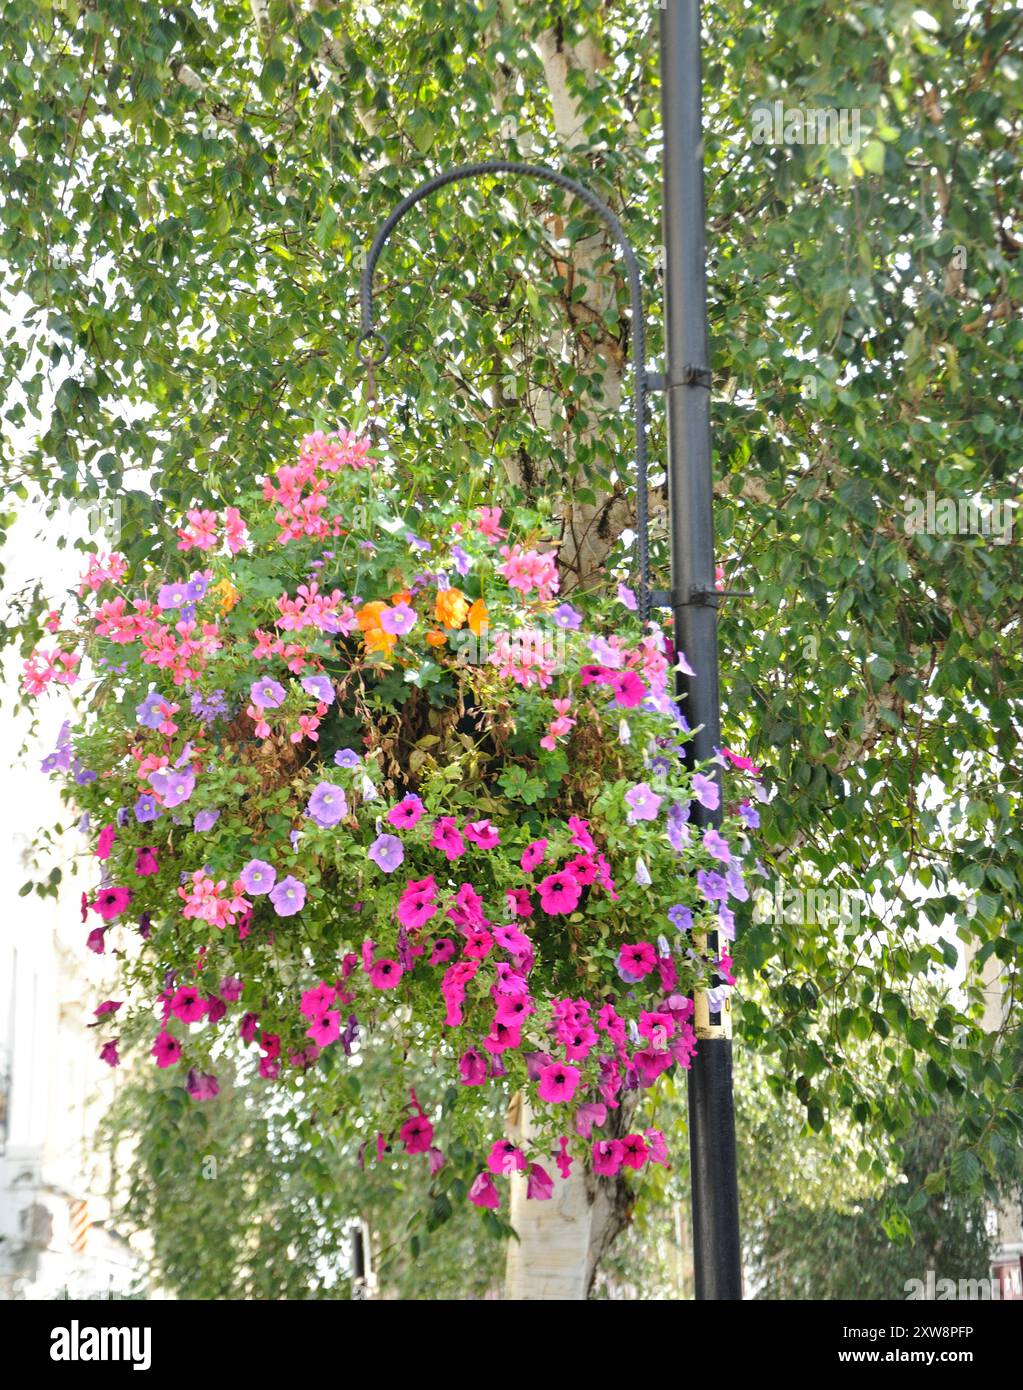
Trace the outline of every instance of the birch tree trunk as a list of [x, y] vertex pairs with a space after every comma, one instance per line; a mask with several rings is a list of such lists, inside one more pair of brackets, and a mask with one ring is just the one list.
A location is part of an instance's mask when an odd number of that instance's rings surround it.
[[[527, 1200], [525, 1175], [515, 1173], [511, 1180], [510, 1221], [519, 1239], [509, 1241], [506, 1265], [505, 1299], [520, 1301], [574, 1301], [587, 1299], [601, 1258], [628, 1220], [629, 1189], [617, 1181], [592, 1177], [576, 1157], [570, 1177], [562, 1178], [553, 1163], [545, 1163], [555, 1185], [550, 1201]], [[567, 588], [596, 581], [608, 553], [632, 510], [627, 497], [618, 495], [592, 506], [566, 497], [558, 565]], [[581, 138], [582, 116], [571, 86], [581, 72], [590, 83], [605, 60], [596, 45], [588, 41], [574, 45], [565, 44], [560, 29], [551, 28], [538, 35], [535, 46], [544, 68], [554, 126], [563, 149], [572, 149]], [[579, 314], [599, 318], [612, 300], [615, 287], [594, 271], [607, 246], [603, 234], [576, 243], [570, 254], [573, 269], [587, 285], [585, 297], [574, 307], [566, 303], [572, 321]], [[605, 412], [616, 410], [622, 394], [625, 359], [619, 345], [607, 335], [588, 349], [602, 381]], [[529, 1138], [531, 1119], [528, 1099], [522, 1092], [513, 1099], [508, 1116], [508, 1135], [518, 1143]], [[549, 397], [535, 401], [535, 414], [554, 432], [561, 411]], [[611, 1114], [619, 1126], [634, 1107], [624, 1104]]]
[[[516, 1173], [511, 1178], [510, 1219], [519, 1239], [509, 1241], [506, 1268], [505, 1299], [517, 1301], [579, 1301], [588, 1298], [601, 1258], [629, 1219], [631, 1198], [626, 1184], [589, 1175], [579, 1160], [575, 1158], [571, 1175], [565, 1180], [551, 1164], [549, 1171], [554, 1182], [554, 1193], [549, 1201], [527, 1200], [525, 1175]], [[513, 1100], [508, 1117], [508, 1133], [517, 1143], [529, 1139], [531, 1120], [528, 1101], [521, 1092]], [[611, 1130], [623, 1132], [633, 1108], [626, 1100], [613, 1115]]]

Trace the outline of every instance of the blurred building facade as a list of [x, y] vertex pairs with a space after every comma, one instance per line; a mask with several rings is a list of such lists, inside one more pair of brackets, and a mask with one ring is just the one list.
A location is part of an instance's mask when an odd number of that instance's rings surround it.
[[[96, 1130], [113, 1097], [118, 1075], [98, 1059], [99, 1041], [92, 1010], [107, 996], [105, 960], [87, 951], [79, 907], [82, 883], [71, 878], [74, 830], [40, 870], [31, 865], [32, 840], [37, 827], [68, 819], [35, 756], [7, 771], [0, 815], [0, 891], [4, 908], [0, 921], [0, 1299], [110, 1296], [128, 1293], [138, 1277], [138, 1258], [111, 1223], [109, 1162]], [[18, 893], [30, 878], [45, 877], [53, 867], [63, 873], [54, 897]], [[15, 731], [9, 724], [0, 737], [5, 765], [16, 756]]]

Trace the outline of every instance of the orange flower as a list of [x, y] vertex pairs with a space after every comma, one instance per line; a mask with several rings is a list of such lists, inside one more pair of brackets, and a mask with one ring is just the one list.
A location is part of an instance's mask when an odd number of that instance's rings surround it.
[[475, 637], [480, 637], [489, 624], [488, 611], [483, 599], [477, 599], [472, 605], [468, 613], [468, 625]]
[[429, 645], [436, 647], [443, 645], [447, 642], [446, 634], [440, 629], [434, 629], [426, 632], [425, 639]]
[[239, 592], [229, 579], [225, 578], [212, 586], [212, 592], [220, 594], [220, 604], [222, 612], [227, 613], [236, 605], [240, 596]]
[[359, 628], [365, 633], [380, 627], [380, 615], [388, 605], [381, 601], [371, 601], [362, 605], [357, 612], [357, 620]]
[[410, 591], [402, 590], [391, 595], [391, 603], [395, 605], [402, 603], [411, 604], [412, 595]]
[[386, 655], [390, 653], [397, 641], [397, 636], [389, 633], [379, 627], [372, 627], [364, 632], [364, 640], [367, 651], [372, 653], [381, 652]]
[[438, 592], [436, 600], [435, 611], [436, 618], [448, 628], [459, 629], [464, 625], [469, 610], [469, 606], [462, 592], [456, 588], [450, 588]]

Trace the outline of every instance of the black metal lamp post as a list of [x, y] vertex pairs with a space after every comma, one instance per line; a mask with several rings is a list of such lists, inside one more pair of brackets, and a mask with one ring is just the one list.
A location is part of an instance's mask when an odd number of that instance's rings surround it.
[[[706, 299], [700, 60], [700, 0], [661, 0], [660, 47], [664, 141], [665, 373], [654, 377], [646, 372], [641, 278], [636, 253], [614, 212], [590, 189], [554, 169], [515, 161], [495, 160], [461, 166], [427, 180], [402, 199], [377, 232], [362, 270], [359, 354], [370, 375], [386, 358], [387, 342], [374, 323], [372, 282], [375, 268], [390, 233], [409, 210], [433, 192], [457, 181], [504, 174], [530, 178], [565, 189], [600, 215], [622, 251], [630, 292], [635, 435], [640, 618], [645, 624], [652, 599], [673, 609], [677, 649], [686, 653], [697, 677], [678, 676], [678, 690], [695, 735], [686, 748], [692, 763], [710, 760], [720, 744], [715, 584]], [[696, 1298], [719, 1300], [742, 1297], [733, 1099], [730, 1006], [727, 995], [720, 1011], [710, 1011], [706, 992], [695, 999], [695, 1025], [699, 1042], [688, 1080]], [[651, 390], [665, 390], [668, 398], [668, 461], [672, 587], [670, 593], [651, 592], [649, 570], [646, 399]], [[721, 815], [698, 806], [694, 818], [699, 825], [717, 824]], [[711, 934], [703, 949], [717, 956], [717, 939]]]

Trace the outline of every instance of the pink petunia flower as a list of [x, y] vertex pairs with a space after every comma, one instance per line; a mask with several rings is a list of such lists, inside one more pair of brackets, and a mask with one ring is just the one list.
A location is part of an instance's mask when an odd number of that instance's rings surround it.
[[565, 1063], [555, 1062], [540, 1069], [538, 1093], [540, 1099], [548, 1103], [561, 1103], [571, 1100], [577, 1090], [581, 1077], [580, 1069]]

